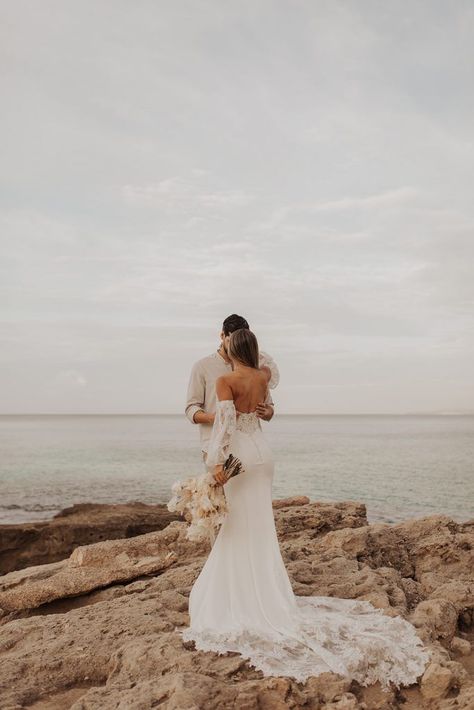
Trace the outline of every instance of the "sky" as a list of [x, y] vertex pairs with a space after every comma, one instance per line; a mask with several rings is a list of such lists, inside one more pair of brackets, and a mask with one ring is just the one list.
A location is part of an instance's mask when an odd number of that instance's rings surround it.
[[0, 142], [0, 413], [183, 413], [192, 363], [218, 349], [222, 322], [231, 313], [243, 315], [280, 370], [280, 385], [272, 392], [276, 413], [474, 413], [474, 5], [471, 1], [377, 0], [237, 0], [165, 1], [81, 0], [0, 0]]

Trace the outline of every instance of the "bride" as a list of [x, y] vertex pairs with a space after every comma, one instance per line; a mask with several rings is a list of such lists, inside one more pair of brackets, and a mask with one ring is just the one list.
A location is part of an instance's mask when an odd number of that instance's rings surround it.
[[[271, 373], [267, 367], [258, 368], [259, 354], [257, 339], [249, 329], [238, 329], [230, 335], [228, 351], [233, 364], [233, 372], [216, 379], [217, 402], [215, 418], [207, 458], [207, 466], [224, 489], [228, 511], [205, 563], [190, 592], [189, 601], [190, 626], [179, 630], [184, 641], [194, 641], [196, 649], [221, 653], [238, 652], [266, 676], [287, 676], [303, 683], [308, 677], [331, 671], [366, 685], [379, 681], [383, 688], [413, 684], [424, 670], [430, 656], [412, 625], [401, 617], [390, 617], [366, 601], [320, 596], [295, 596], [279, 548], [272, 507], [273, 455], [255, 411], [257, 404], [265, 399]], [[227, 480], [223, 465], [230, 452], [241, 460], [243, 471]]]

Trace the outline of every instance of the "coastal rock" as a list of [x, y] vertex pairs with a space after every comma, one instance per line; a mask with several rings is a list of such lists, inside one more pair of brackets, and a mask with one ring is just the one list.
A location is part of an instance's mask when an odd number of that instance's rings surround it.
[[[436, 527], [440, 522], [438, 515], [392, 525], [367, 525], [362, 504], [305, 503], [274, 508], [280, 543], [293, 588], [307, 594], [332, 594], [372, 600], [386, 612], [417, 621], [417, 631], [432, 652], [431, 662], [417, 685], [383, 693], [377, 685], [366, 688], [333, 673], [326, 673], [301, 684], [289, 678], [266, 678], [238, 655], [196, 651], [193, 643], [183, 644], [175, 629], [188, 624], [188, 594], [211, 549], [208, 544], [187, 541], [185, 522], [173, 521], [165, 529], [127, 539], [79, 547], [50, 574], [50, 564], [5, 575], [12, 584], [3, 587], [3, 593], [17, 594], [24, 601], [0, 620], [0, 708], [96, 710], [152, 708], [195, 710], [238, 708], [312, 708], [316, 710], [388, 710], [426, 708], [444, 710], [473, 708], [474, 682], [472, 652], [463, 653], [473, 641], [474, 580], [468, 576], [474, 533], [472, 524], [444, 520], [439, 531], [442, 551], [436, 554]], [[103, 562], [109, 573], [169, 554], [172, 563], [133, 580], [111, 581], [107, 587], [74, 596], [63, 582], [66, 574], [77, 584], [79, 578], [102, 580]], [[39, 600], [41, 585], [54, 585], [68, 594], [37, 607], [25, 607], [30, 588], [32, 605]], [[427, 558], [435, 560], [433, 569], [441, 584], [434, 591], [419, 580], [431, 572]], [[438, 596], [443, 587], [450, 598]]]
[[282, 499], [277, 499], [272, 501], [272, 505], [274, 509], [291, 506], [299, 506], [304, 505], [310, 502], [309, 497], [305, 496], [293, 496], [293, 497]]
[[448, 600], [436, 598], [420, 602], [413, 613], [411, 621], [418, 628], [423, 627], [430, 639], [442, 639], [449, 646], [457, 630], [458, 618], [459, 611], [453, 603]]
[[34, 608], [57, 599], [85, 594], [94, 589], [111, 585], [112, 583], [128, 581], [144, 575], [161, 572], [176, 561], [176, 554], [166, 546], [167, 536], [161, 531], [126, 540], [113, 540], [76, 548], [68, 560], [9, 573], [0, 578], [0, 609], [3, 613]]
[[470, 642], [466, 639], [461, 638], [456, 636], [452, 638], [450, 647], [453, 652], [458, 654], [465, 655], [469, 655], [472, 649]]
[[0, 526], [0, 574], [32, 566], [58, 561], [66, 558], [78, 546], [105, 540], [131, 537], [165, 528], [173, 520], [181, 519], [177, 515], [168, 511], [165, 504], [149, 505], [138, 502], [113, 505], [83, 503], [64, 509], [51, 520]]
[[451, 685], [453, 678], [452, 672], [449, 668], [443, 667], [437, 663], [431, 663], [426, 670], [421, 679], [421, 691], [424, 698], [430, 700], [439, 699], [445, 697]]
[[368, 525], [365, 505], [351, 501], [331, 503], [321, 503], [317, 502], [296, 506], [292, 503], [287, 503], [287, 499], [273, 502], [273, 509], [280, 513], [275, 517], [277, 532], [286, 538], [289, 542], [293, 537], [298, 541], [301, 534], [305, 534], [308, 540], [312, 540], [324, 533], [341, 528], [354, 528]]
[[[472, 710], [474, 707], [474, 683], [463, 685], [454, 699], [450, 698], [444, 701], [440, 702], [435, 710], [454, 710]], [[430, 710], [433, 706], [432, 704]]]

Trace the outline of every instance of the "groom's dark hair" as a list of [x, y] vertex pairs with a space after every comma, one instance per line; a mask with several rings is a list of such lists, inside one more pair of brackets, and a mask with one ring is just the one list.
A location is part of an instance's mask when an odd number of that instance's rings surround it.
[[244, 328], [249, 329], [249, 325], [245, 318], [236, 314], [232, 314], [226, 318], [223, 322], [222, 328], [225, 336], [229, 335], [233, 332], [239, 329]]

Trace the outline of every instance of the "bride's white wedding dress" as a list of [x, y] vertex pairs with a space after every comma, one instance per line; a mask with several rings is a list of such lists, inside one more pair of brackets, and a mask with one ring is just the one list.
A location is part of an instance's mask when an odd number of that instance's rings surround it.
[[266, 676], [287, 676], [303, 683], [308, 677], [330, 671], [349, 677], [366, 686], [379, 680], [385, 689], [392, 683], [398, 687], [414, 683], [423, 672], [430, 656], [412, 624], [400, 617], [389, 617], [368, 602], [324, 596], [295, 596], [281, 554], [275, 526], [272, 504], [273, 456], [256, 413], [239, 413], [232, 400], [218, 400], [214, 425], [208, 451], [207, 466], [213, 472], [215, 463], [223, 463], [230, 452], [241, 460], [244, 471], [228, 480], [223, 486], [229, 509], [205, 563], [191, 590], [189, 598], [190, 626], [176, 629], [185, 641], [194, 640], [196, 649], [221, 653], [238, 652]]

